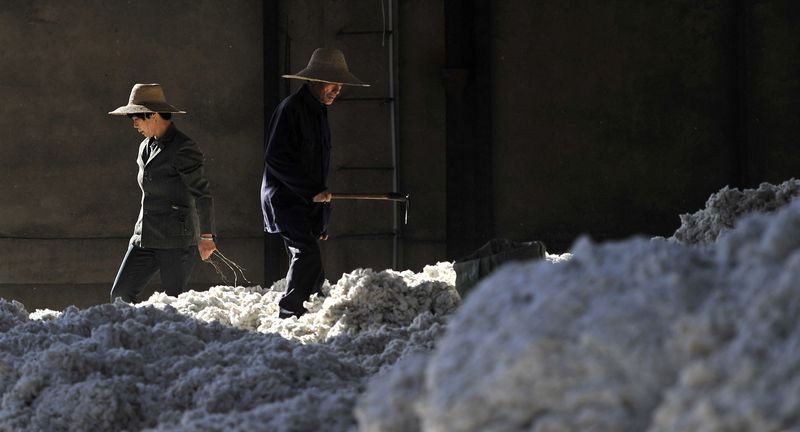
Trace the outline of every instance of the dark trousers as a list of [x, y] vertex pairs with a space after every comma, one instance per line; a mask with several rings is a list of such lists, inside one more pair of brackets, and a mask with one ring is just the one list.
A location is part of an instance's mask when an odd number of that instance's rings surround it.
[[324, 271], [317, 237], [311, 233], [298, 230], [287, 230], [280, 232], [291, 258], [289, 269], [286, 278], [287, 288], [279, 303], [280, 308], [298, 314], [302, 314], [306, 311], [302, 303], [308, 300], [313, 293], [322, 293], [321, 289], [324, 279]]
[[168, 249], [153, 249], [130, 245], [120, 267], [111, 291], [111, 298], [112, 302], [118, 297], [128, 302], [134, 302], [156, 272], [160, 272], [163, 291], [170, 296], [176, 296], [185, 291], [186, 286], [198, 257], [197, 246], [193, 245], [186, 248]]

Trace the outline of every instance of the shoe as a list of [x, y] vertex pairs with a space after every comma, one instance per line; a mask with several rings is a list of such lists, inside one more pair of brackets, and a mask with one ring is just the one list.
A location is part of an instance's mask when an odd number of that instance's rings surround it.
[[296, 312], [285, 309], [280, 307], [279, 312], [279, 318], [284, 319], [290, 318], [290, 317], [294, 316], [298, 318], [299, 318], [307, 312], [304, 308], [301, 312]]

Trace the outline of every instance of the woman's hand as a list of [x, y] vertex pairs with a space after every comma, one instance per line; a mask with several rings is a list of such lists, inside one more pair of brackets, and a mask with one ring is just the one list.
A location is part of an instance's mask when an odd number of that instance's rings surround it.
[[200, 237], [197, 245], [200, 256], [203, 261], [207, 260], [217, 248], [212, 234], [205, 234]]

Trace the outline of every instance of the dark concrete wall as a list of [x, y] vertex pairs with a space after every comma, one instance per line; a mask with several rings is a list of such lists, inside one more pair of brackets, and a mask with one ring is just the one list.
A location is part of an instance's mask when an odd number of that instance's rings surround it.
[[558, 2], [494, 1], [493, 36], [494, 152], [494, 213], [496, 236], [543, 240], [554, 250], [564, 250], [579, 234], [586, 233], [597, 239], [618, 238], [635, 234], [668, 235], [679, 226], [678, 214], [700, 209], [708, 195], [724, 186], [752, 186], [761, 181], [779, 182], [796, 175], [800, 165], [795, 147], [798, 136], [798, 59], [797, 5], [792, 2], [739, 2], [701, 1], [599, 2], [578, 0]]
[[[141, 138], [126, 118], [108, 116], [107, 112], [126, 103], [134, 82], [159, 82], [164, 86], [168, 100], [189, 113], [175, 117], [177, 126], [198, 142], [206, 157], [206, 170], [216, 202], [216, 212], [221, 251], [248, 268], [248, 275], [258, 281], [262, 265], [262, 238], [258, 198], [263, 134], [261, 1], [218, 2], [213, 0], [135, 1], [86, 0], [79, 3], [46, 0], [5, 3], [0, 11], [0, 57], [3, 65], [0, 77], [0, 130], [3, 138], [0, 147], [0, 293], [26, 293], [26, 287], [35, 287], [42, 297], [61, 298], [60, 303], [86, 304], [86, 291], [74, 287], [96, 284], [91, 299], [104, 301], [122, 259], [138, 213], [140, 194], [136, 181], [136, 150]], [[192, 283], [204, 286], [221, 282], [208, 265], [198, 265]], [[47, 295], [48, 286], [59, 291]]]
[[495, 149], [497, 193], [494, 204], [497, 233], [514, 238], [544, 239], [548, 245], [563, 247], [579, 233], [589, 233], [599, 238], [619, 237], [636, 233], [665, 234], [675, 227], [678, 212], [699, 208], [710, 192], [729, 181], [734, 108], [732, 102], [733, 63], [727, 9], [721, 3], [710, 8], [709, 2], [656, 1], [646, 2], [536, 2], [536, 8], [523, 1], [499, 2], [496, 8], [495, 75], [496, 110]]
[[446, 204], [445, 95], [442, 83], [443, 60], [445, 55], [444, 11], [442, 2], [423, 0], [408, 0], [399, 2], [399, 72], [400, 148], [401, 190], [411, 195], [412, 201], [409, 218], [409, 224], [405, 227], [403, 239], [403, 267], [419, 271], [426, 265], [446, 260], [447, 239], [445, 234]]
[[745, 9], [747, 32], [745, 49], [746, 65], [744, 80], [749, 97], [745, 115], [750, 159], [749, 164], [753, 179], [752, 183], [763, 181], [778, 183], [790, 178], [800, 176], [800, 152], [797, 147], [800, 142], [800, 33], [796, 24], [800, 21], [800, 3], [791, 1], [756, 1]]

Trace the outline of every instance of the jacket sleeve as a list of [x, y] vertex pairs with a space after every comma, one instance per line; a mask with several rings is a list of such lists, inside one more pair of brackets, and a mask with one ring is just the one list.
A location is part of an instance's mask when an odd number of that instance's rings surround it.
[[302, 125], [297, 116], [288, 110], [283, 110], [277, 113], [268, 137], [265, 154], [265, 164], [270, 174], [307, 202], [311, 203], [314, 196], [327, 189], [324, 185], [312, 179], [307, 173], [307, 168], [304, 162], [302, 135]]
[[195, 200], [195, 206], [197, 210], [200, 226], [201, 233], [215, 233], [215, 223], [213, 199], [210, 190], [210, 184], [203, 174], [203, 162], [204, 158], [203, 154], [198, 147], [192, 140], [184, 144], [178, 151], [173, 163], [183, 182]]

